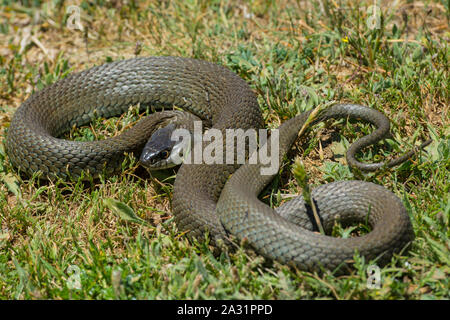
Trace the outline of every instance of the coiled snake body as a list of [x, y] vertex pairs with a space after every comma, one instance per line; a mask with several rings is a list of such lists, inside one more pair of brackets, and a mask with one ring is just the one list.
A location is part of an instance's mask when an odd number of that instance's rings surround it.
[[[233, 72], [212, 63], [191, 59], [171, 57], [150, 57], [132, 59], [107, 64], [73, 74], [34, 94], [22, 104], [15, 114], [8, 131], [7, 150], [12, 164], [28, 175], [40, 170], [44, 176], [79, 176], [84, 169], [95, 175], [103, 171], [117, 172], [125, 153], [140, 150], [154, 131], [155, 124], [171, 119], [171, 112], [155, 113], [121, 135], [100, 141], [85, 142], [67, 141], [56, 137], [76, 125], [83, 125], [96, 117], [111, 117], [125, 112], [131, 104], [177, 106], [198, 116], [214, 128], [222, 130], [229, 128], [261, 128], [263, 124], [261, 113], [255, 96], [247, 84]], [[344, 222], [367, 219], [373, 230], [364, 236], [346, 239], [335, 238], [315, 233], [308, 217], [309, 210], [301, 198], [289, 202], [275, 211], [258, 200], [257, 195], [271, 180], [273, 176], [261, 176], [260, 165], [243, 164], [235, 173], [236, 165], [183, 164], [177, 173], [172, 204], [174, 216], [179, 228], [202, 238], [207, 231], [213, 243], [227, 238], [228, 232], [240, 239], [245, 238], [261, 255], [287, 263], [292, 263], [303, 270], [333, 269], [352, 259], [356, 250], [367, 258], [374, 258], [381, 255], [384, 261], [389, 260], [393, 253], [402, 250], [414, 237], [409, 217], [399, 198], [381, 186], [361, 181], [347, 181], [328, 184], [315, 189], [312, 194], [326, 230], [330, 230], [336, 218]], [[362, 164], [353, 159], [356, 151], [381, 139], [389, 130], [389, 121], [378, 111], [357, 105], [336, 105], [326, 110], [316, 122], [329, 118], [354, 117], [373, 123], [377, 128], [372, 134], [359, 140], [351, 146], [347, 155], [349, 163], [364, 170], [374, 170], [382, 164]], [[309, 113], [308, 111], [288, 121], [280, 127], [280, 160], [294, 142]]]

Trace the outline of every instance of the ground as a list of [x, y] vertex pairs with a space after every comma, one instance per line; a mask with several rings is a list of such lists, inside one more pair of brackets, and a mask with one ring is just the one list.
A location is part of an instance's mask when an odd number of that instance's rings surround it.
[[[199, 0], [181, 1], [24, 1], [16, 2], [3, 0], [0, 9], [0, 299], [41, 299], [83, 298], [88, 299], [190, 299], [233, 298], [254, 299], [449, 299], [449, 146], [449, 1], [443, 1], [203, 1]], [[74, 72], [115, 60], [151, 55], [174, 55], [208, 60], [228, 67], [245, 79], [257, 95], [267, 128], [276, 128], [285, 120], [307, 109], [335, 102], [361, 103], [380, 110], [392, 120], [392, 139], [363, 151], [359, 159], [369, 162], [396, 156], [431, 136], [434, 142], [415, 158], [395, 168], [366, 175], [351, 172], [345, 164], [345, 150], [352, 141], [372, 130], [369, 125], [339, 120], [314, 127], [294, 146], [292, 157], [302, 157], [311, 186], [339, 180], [362, 179], [385, 186], [401, 199], [411, 217], [416, 237], [409, 252], [393, 258], [392, 262], [380, 270], [380, 282], [371, 286], [370, 263], [355, 254], [355, 270], [347, 275], [307, 273], [267, 261], [244, 246], [215, 256], [207, 244], [188, 241], [173, 222], [170, 206], [175, 170], [151, 175], [136, 166], [133, 157], [123, 164], [123, 174], [98, 180], [45, 182], [21, 176], [10, 164], [4, 144], [9, 124], [14, 112], [31, 93]], [[71, 130], [65, 138], [86, 140], [119, 134], [140, 117], [131, 108], [129, 113], [119, 118], [97, 120], [89, 126]], [[291, 171], [292, 161], [286, 161], [279, 175], [260, 197], [269, 205], [278, 205], [300, 191]], [[334, 236], [349, 236], [350, 231], [336, 225]]]

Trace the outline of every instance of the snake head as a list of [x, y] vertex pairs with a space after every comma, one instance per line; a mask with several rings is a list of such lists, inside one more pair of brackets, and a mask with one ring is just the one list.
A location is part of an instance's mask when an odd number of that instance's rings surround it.
[[183, 140], [179, 141], [172, 139], [172, 134], [177, 128], [175, 124], [171, 123], [166, 126], [156, 130], [151, 136], [142, 151], [140, 158], [140, 163], [148, 169], [153, 170], [164, 169], [180, 165], [179, 156], [183, 155], [184, 147]]

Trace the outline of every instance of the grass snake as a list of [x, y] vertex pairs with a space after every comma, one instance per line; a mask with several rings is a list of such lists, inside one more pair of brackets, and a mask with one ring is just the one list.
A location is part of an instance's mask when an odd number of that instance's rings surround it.
[[[255, 129], [264, 127], [262, 115], [255, 95], [245, 81], [228, 69], [212, 63], [193, 59], [174, 57], [146, 57], [113, 62], [72, 74], [33, 94], [18, 108], [9, 127], [6, 144], [9, 157], [13, 165], [28, 176], [40, 170], [44, 177], [78, 177], [86, 169], [92, 174], [119, 172], [125, 153], [140, 151], [152, 135], [160, 128], [175, 120], [183, 112], [165, 111], [151, 114], [120, 135], [99, 141], [82, 142], [65, 140], [57, 137], [74, 127], [85, 124], [97, 117], [110, 117], [119, 115], [127, 111], [130, 105], [178, 107], [201, 119], [209, 126], [224, 131], [230, 128]], [[196, 237], [204, 238], [206, 231], [214, 244], [221, 240], [228, 241], [229, 234], [246, 241], [261, 254], [284, 263], [290, 263], [303, 270], [333, 269], [352, 260], [355, 250], [368, 259], [381, 257], [380, 261], [388, 261], [394, 253], [403, 249], [414, 237], [409, 217], [402, 203], [393, 193], [376, 184], [360, 181], [341, 181], [320, 186], [311, 193], [320, 213], [324, 228], [329, 232], [337, 218], [345, 224], [368, 219], [372, 231], [362, 236], [345, 239], [321, 235], [314, 231], [314, 225], [309, 218], [311, 210], [300, 197], [274, 210], [259, 200], [258, 195], [274, 176], [261, 176], [259, 164], [246, 164], [242, 166], [221, 164], [183, 164], [177, 172], [172, 203], [173, 212], [178, 228]], [[357, 151], [384, 138], [389, 131], [389, 120], [376, 110], [358, 105], [340, 104], [328, 108], [314, 123], [331, 118], [357, 118], [374, 124], [377, 130], [355, 142], [347, 151], [348, 164], [365, 171], [400, 163], [412, 155], [414, 150], [386, 164], [362, 164], [353, 157]], [[305, 112], [280, 125], [280, 160], [291, 147], [310, 112]]]

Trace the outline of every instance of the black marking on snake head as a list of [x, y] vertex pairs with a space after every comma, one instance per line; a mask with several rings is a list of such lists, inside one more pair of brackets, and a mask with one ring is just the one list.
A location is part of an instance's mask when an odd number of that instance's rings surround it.
[[144, 148], [141, 154], [140, 159], [141, 164], [147, 167], [151, 167], [161, 160], [165, 160], [170, 156], [172, 149], [176, 142], [171, 139], [172, 132], [177, 128], [173, 123], [157, 130], [152, 134]]

